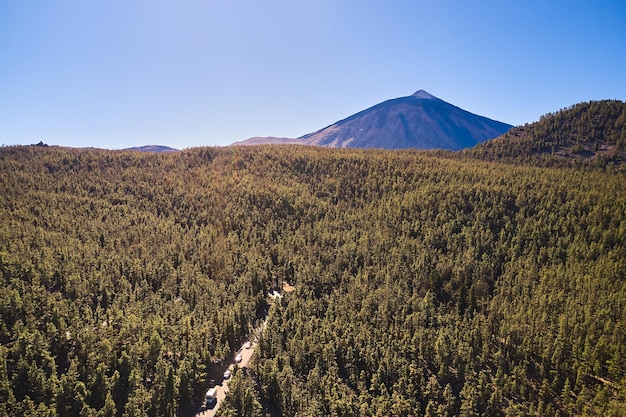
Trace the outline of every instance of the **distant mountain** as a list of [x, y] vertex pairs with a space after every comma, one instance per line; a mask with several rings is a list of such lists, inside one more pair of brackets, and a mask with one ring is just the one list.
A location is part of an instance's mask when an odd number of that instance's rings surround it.
[[123, 149], [126, 150], [144, 152], [175, 152], [179, 150], [177, 149], [165, 146], [155, 145], [146, 145], [144, 146], [127, 148]]
[[486, 160], [500, 160], [512, 162], [529, 162], [542, 165], [587, 164], [604, 167], [611, 163], [615, 166], [621, 166], [626, 160], [626, 103], [618, 100], [600, 100], [580, 103], [554, 113], [543, 116], [537, 122], [513, 128], [502, 136], [483, 143], [474, 148], [465, 150], [464, 154]]
[[296, 138], [274, 137], [253, 137], [244, 141], [235, 143], [232, 145], [258, 145], [281, 144], [303, 144], [301, 139]]
[[488, 139], [494, 138], [509, 130], [513, 126], [468, 112], [435, 97], [422, 89], [410, 96], [388, 100], [362, 111], [322, 129], [296, 139], [282, 138], [252, 138], [233, 145], [250, 145], [275, 143], [299, 144], [341, 148], [424, 149], [439, 149], [458, 150], [474, 146]]

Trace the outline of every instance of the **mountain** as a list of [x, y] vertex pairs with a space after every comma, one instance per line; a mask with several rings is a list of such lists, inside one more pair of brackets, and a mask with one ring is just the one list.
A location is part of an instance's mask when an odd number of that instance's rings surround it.
[[474, 146], [484, 141], [498, 136], [509, 130], [513, 126], [471, 113], [444, 101], [423, 90], [420, 90], [410, 96], [388, 100], [353, 115], [324, 128], [296, 139], [280, 138], [252, 138], [234, 145], [246, 145], [288, 143], [340, 148], [423, 149], [437, 149], [458, 150]]
[[273, 145], [278, 144], [282, 145], [283, 144], [303, 144], [301, 140], [297, 138], [275, 137], [253, 137], [241, 142], [234, 143], [233, 145], [268, 145], [272, 144]]
[[559, 111], [542, 116], [538, 122], [514, 128], [498, 138], [482, 143], [474, 148], [465, 150], [464, 154], [484, 160], [501, 160], [509, 162], [530, 162], [543, 165], [561, 165], [586, 164], [605, 168], [610, 164], [621, 167], [626, 160], [626, 103], [618, 100], [601, 100], [579, 103]]
[[177, 149], [166, 146], [154, 145], [145, 145], [145, 146], [126, 148], [124, 150], [136, 151], [145, 152], [176, 152], [179, 150]]

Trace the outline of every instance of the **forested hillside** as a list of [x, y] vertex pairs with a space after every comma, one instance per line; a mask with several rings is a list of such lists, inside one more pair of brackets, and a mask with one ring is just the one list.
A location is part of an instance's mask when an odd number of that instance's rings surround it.
[[[266, 290], [287, 280], [297, 288], [271, 311], [253, 366], [254, 381], [235, 374], [232, 397], [219, 412], [225, 415], [261, 415], [269, 410], [287, 416], [474, 416], [625, 415], [626, 401], [626, 184], [621, 174], [514, 165], [412, 151], [377, 151], [284, 147], [203, 148], [163, 154], [34, 147], [0, 148], [0, 416], [168, 416], [192, 414], [213, 361], [228, 358], [267, 307]], [[257, 395], [252, 408], [242, 406], [241, 396]]]
[[494, 160], [540, 164], [544, 166], [571, 166], [596, 167], [624, 170], [623, 164], [626, 160], [626, 103], [618, 100], [603, 100], [580, 103], [553, 113], [542, 116], [538, 122], [516, 127], [499, 138], [486, 142], [464, 152], [469, 155], [487, 160]]

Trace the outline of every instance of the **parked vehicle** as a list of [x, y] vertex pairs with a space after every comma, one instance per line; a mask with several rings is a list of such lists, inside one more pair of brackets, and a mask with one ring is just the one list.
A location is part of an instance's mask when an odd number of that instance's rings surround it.
[[231, 370], [229, 369], [228, 369], [224, 372], [223, 377], [223, 379], [226, 380], [230, 379], [230, 378], [232, 374]]
[[244, 349], [250, 349], [251, 347], [251, 343], [250, 341], [246, 341], [243, 346]]
[[238, 354], [235, 358], [236, 363], [240, 363], [242, 360], [242, 355], [240, 354]]
[[205, 395], [205, 403], [207, 407], [211, 407], [215, 405], [217, 401], [217, 387], [213, 387], [208, 390], [207, 391]]

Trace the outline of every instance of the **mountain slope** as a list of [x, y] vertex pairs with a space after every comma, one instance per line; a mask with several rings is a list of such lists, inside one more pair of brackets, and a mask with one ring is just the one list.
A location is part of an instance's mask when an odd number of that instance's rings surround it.
[[389, 100], [358, 113], [321, 130], [302, 137], [309, 145], [336, 147], [401, 149], [405, 148], [428, 149], [438, 148], [442, 149], [457, 150], [473, 146], [483, 141], [497, 136], [507, 131], [512, 126], [470, 113], [435, 97], [421, 90], [410, 96]]
[[603, 100], [579, 103], [559, 111], [542, 116], [540, 120], [534, 123], [513, 128], [502, 136], [479, 145], [472, 149], [468, 149], [463, 152], [470, 156], [486, 160], [502, 160], [512, 162], [532, 162], [544, 165], [585, 164], [604, 167], [611, 163], [618, 166], [626, 162], [626, 103], [618, 100]]
[[166, 146], [156, 145], [146, 145], [144, 146], [127, 148], [123, 149], [126, 150], [144, 152], [176, 152], [179, 150], [177, 149]]
[[296, 138], [277, 137], [273, 137], [269, 136], [270, 137], [253, 137], [241, 142], [238, 142], [232, 145], [271, 145], [298, 144], [302, 144], [301, 140]]
[[[509, 130], [513, 126], [468, 112], [433, 96], [422, 89], [410, 96], [388, 100], [353, 115], [315, 132], [303, 136], [295, 140], [284, 141], [281, 143], [292, 143], [339, 148], [424, 149], [437, 149], [458, 150], [474, 146], [488, 139], [496, 137]], [[267, 138], [263, 140], [254, 138], [236, 144], [243, 145], [277, 143], [277, 138]]]

